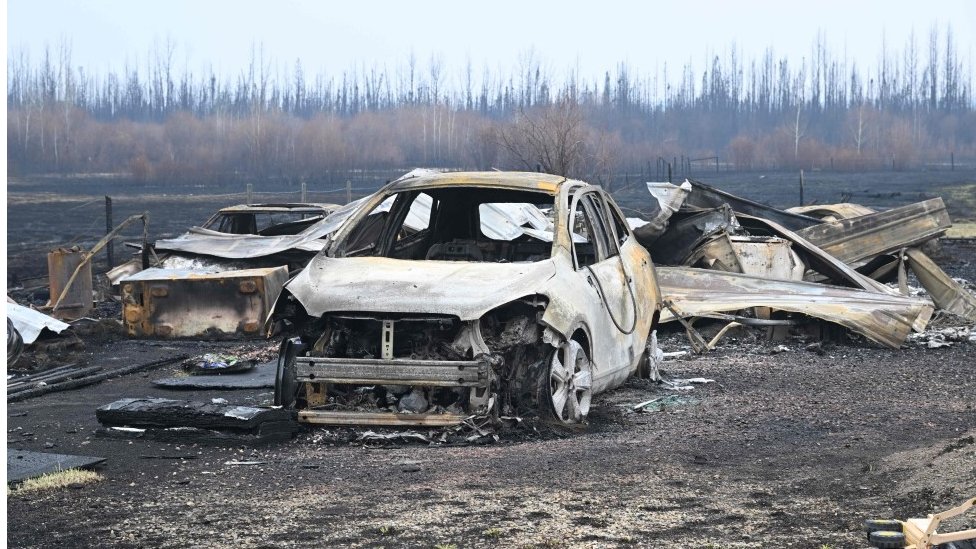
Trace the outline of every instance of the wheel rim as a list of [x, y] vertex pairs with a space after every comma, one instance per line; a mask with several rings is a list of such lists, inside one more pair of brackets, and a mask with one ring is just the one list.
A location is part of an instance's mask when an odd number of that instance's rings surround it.
[[573, 339], [560, 346], [554, 354], [550, 363], [549, 374], [549, 391], [551, 405], [556, 417], [561, 421], [567, 423], [577, 423], [582, 421], [588, 414], [592, 397], [592, 377], [591, 364], [582, 346]]

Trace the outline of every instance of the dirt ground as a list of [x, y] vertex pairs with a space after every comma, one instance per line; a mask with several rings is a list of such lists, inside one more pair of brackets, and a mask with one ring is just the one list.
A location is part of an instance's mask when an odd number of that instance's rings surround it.
[[[8, 448], [102, 456], [109, 459], [99, 469], [107, 480], [78, 488], [8, 498], [8, 544], [14, 547], [297, 547], [312, 544], [358, 547], [786, 547], [866, 547], [860, 527], [862, 519], [919, 516], [954, 505], [976, 493], [976, 369], [976, 346], [968, 342], [934, 350], [915, 345], [893, 351], [851, 337], [810, 349], [804, 339], [770, 342], [752, 332], [728, 338], [709, 355], [667, 361], [664, 372], [671, 378], [707, 377], [716, 381], [678, 393], [641, 379], [596, 399], [589, 424], [575, 432], [511, 432], [495, 443], [474, 445], [395, 444], [383, 447], [351, 441], [355, 432], [306, 429], [290, 442], [257, 448], [98, 438], [94, 408], [123, 397], [154, 396], [203, 400], [220, 397], [235, 403], [256, 404], [271, 398], [267, 391], [177, 392], [154, 388], [150, 380], [173, 375], [176, 365], [8, 405]], [[143, 363], [180, 353], [200, 353], [233, 347], [234, 343], [136, 341], [117, 339], [86, 349], [86, 362], [108, 366]], [[976, 248], [964, 242], [947, 244], [942, 263], [955, 276], [972, 276], [976, 270]], [[682, 399], [646, 412], [633, 412], [632, 405], [671, 394]], [[663, 333], [662, 347], [671, 352], [687, 345], [682, 333]], [[230, 465], [231, 461], [259, 461], [254, 465]], [[958, 527], [974, 527], [972, 516]]]
[[[669, 378], [705, 377], [715, 381], [679, 393], [642, 379], [595, 398], [589, 424], [574, 431], [508, 432], [497, 442], [466, 445], [389, 444], [380, 446], [355, 441], [357, 432], [308, 428], [291, 441], [257, 448], [231, 444], [174, 443], [98, 437], [95, 408], [121, 398], [151, 396], [256, 404], [270, 400], [270, 390], [172, 391], [153, 387], [150, 381], [175, 374], [175, 365], [7, 405], [7, 448], [107, 457], [99, 483], [28, 495], [8, 494], [7, 543], [12, 547], [301, 547], [310, 545], [364, 547], [867, 547], [860, 525], [865, 518], [906, 518], [948, 508], [976, 494], [976, 344], [962, 342], [937, 350], [914, 344], [893, 351], [850, 336], [818, 346], [799, 338], [772, 343], [756, 332], [731, 333], [713, 353], [667, 361], [663, 369]], [[85, 364], [119, 367], [186, 353], [195, 354], [238, 348], [238, 343], [146, 341], [104, 338], [89, 343], [81, 356]], [[938, 261], [952, 275], [976, 281], [976, 245], [971, 241], [951, 241]], [[688, 343], [680, 332], [664, 332], [660, 343], [665, 352], [685, 349]], [[633, 405], [663, 396], [665, 405], [635, 413]], [[972, 514], [951, 527], [976, 527], [976, 515]], [[248, 347], [274, 346], [261, 340]]]

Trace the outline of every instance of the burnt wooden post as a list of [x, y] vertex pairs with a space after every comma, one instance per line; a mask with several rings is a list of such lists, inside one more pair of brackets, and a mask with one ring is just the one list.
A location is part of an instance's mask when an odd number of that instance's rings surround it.
[[346, 184], [346, 202], [347, 204], [351, 202], [352, 200], [352, 190], [351, 181], [347, 179]]
[[[105, 196], [105, 209], [106, 231], [106, 235], [112, 232], [114, 226], [112, 212], [112, 200], [109, 196]], [[107, 254], [107, 269], [109, 270], [114, 267], [114, 243], [111, 239], [107, 244], [106, 248]]]
[[954, 171], [954, 151], [950, 153], [950, 161], [951, 171]]
[[801, 168], [799, 178], [799, 205], [802, 206], [804, 205], [804, 172]]
[[716, 173], [719, 173], [719, 158], [717, 155], [715, 158], [715, 163]]
[[669, 183], [673, 183], [672, 178], [672, 164], [670, 163], [669, 162], [667, 171], [668, 175], [668, 181]]
[[303, 203], [307, 203], [307, 187], [306, 182], [302, 181], [301, 186], [301, 200], [299, 200]]

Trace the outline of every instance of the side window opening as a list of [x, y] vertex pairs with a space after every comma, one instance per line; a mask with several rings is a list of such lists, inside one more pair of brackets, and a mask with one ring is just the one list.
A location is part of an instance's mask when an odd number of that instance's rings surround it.
[[604, 202], [605, 209], [610, 220], [616, 232], [616, 239], [619, 247], [624, 245], [630, 235], [629, 226], [618, 210], [612, 206], [609, 202]]
[[601, 260], [616, 256], [618, 252], [617, 244], [614, 238], [606, 213], [605, 204], [600, 196], [595, 193], [588, 193], [585, 197], [589, 211], [590, 211], [594, 221], [594, 239], [598, 238], [599, 246], [602, 252], [600, 259]]
[[598, 255], [594, 239], [594, 229], [592, 215], [588, 210], [586, 198], [584, 197], [577, 201], [570, 215], [569, 224], [577, 270], [594, 264], [598, 261]]

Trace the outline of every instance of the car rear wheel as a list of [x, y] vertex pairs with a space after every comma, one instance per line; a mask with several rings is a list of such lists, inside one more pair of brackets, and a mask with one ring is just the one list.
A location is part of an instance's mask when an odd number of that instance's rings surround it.
[[592, 398], [592, 366], [584, 348], [576, 340], [570, 340], [561, 345], [553, 354], [548, 367], [548, 399], [554, 416], [563, 423], [579, 423], [584, 421], [589, 411]]

